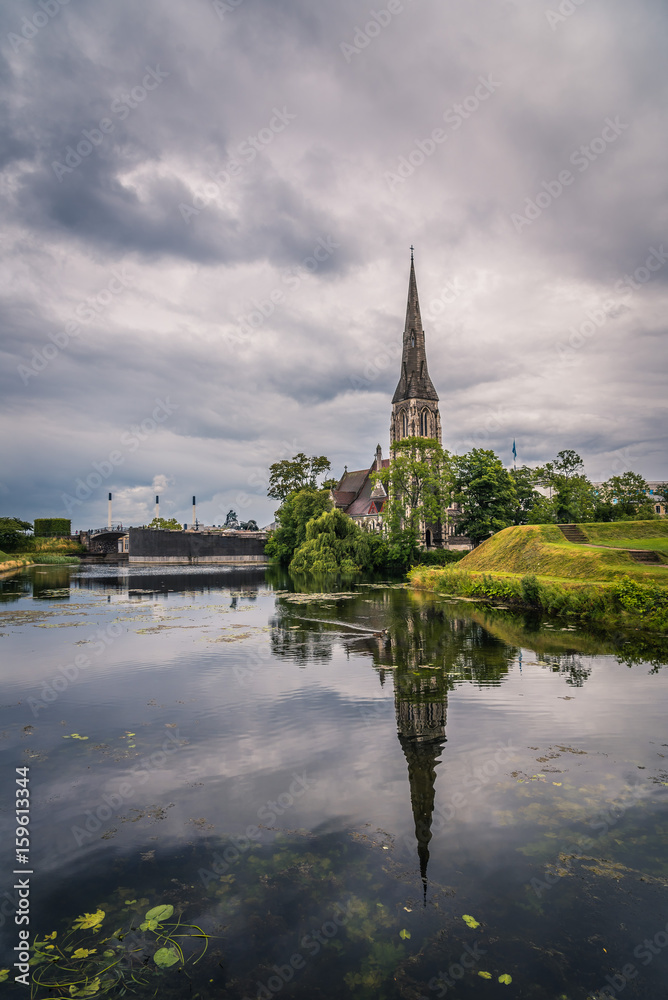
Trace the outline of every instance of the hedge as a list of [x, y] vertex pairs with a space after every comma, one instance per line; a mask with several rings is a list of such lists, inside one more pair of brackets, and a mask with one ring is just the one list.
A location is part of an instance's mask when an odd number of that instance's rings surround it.
[[51, 518], [40, 518], [34, 520], [34, 537], [59, 537], [71, 535], [71, 519], [53, 517]]

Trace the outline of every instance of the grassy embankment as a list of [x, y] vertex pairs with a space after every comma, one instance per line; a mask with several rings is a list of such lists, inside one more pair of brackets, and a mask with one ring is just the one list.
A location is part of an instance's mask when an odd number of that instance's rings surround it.
[[79, 557], [86, 551], [80, 543], [69, 538], [32, 538], [27, 540], [26, 549], [20, 552], [5, 553], [0, 551], [0, 572], [6, 572], [32, 564], [70, 564], [79, 562]]
[[[414, 587], [456, 595], [485, 598], [511, 606], [533, 608], [553, 614], [569, 614], [604, 625], [627, 625], [665, 633], [668, 629], [668, 521], [648, 521], [579, 525], [591, 544], [569, 543], [554, 524], [512, 527], [498, 533], [471, 552], [454, 568], [415, 567], [408, 576]], [[658, 552], [662, 564], [638, 564], [624, 548], [652, 549]]]

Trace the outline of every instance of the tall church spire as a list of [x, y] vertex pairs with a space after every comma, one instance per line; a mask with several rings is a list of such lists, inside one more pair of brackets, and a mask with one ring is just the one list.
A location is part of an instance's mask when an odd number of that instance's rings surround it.
[[411, 246], [411, 261], [400, 378], [392, 400], [393, 410], [391, 429], [391, 443], [409, 436], [432, 437], [441, 440], [440, 417], [438, 410], [438, 396], [429, 375], [426, 356], [425, 337], [421, 318], [414, 262], [414, 252]]

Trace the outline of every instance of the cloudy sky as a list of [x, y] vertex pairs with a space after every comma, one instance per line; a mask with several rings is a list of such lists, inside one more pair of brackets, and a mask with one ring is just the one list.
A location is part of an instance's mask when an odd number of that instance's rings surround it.
[[665, 394], [668, 246], [666, 135], [668, 10], [664, 0], [382, 0], [374, 6], [354, 0], [317, 4], [307, 0], [5, 0], [0, 15], [3, 103], [0, 138], [2, 212], [2, 513], [27, 517], [70, 514], [76, 529], [105, 523], [107, 491], [114, 492], [114, 519], [143, 524], [159, 491], [162, 513], [187, 520], [195, 493], [200, 521], [218, 524], [230, 508], [265, 525], [276, 507], [264, 494], [268, 465], [299, 451], [330, 456], [335, 474], [369, 465], [378, 441], [387, 453], [391, 397], [398, 378], [411, 242], [415, 255], [430, 371], [440, 397], [444, 445], [454, 452], [490, 446], [508, 463], [514, 438], [520, 462], [537, 465], [566, 447], [578, 450], [595, 481], [632, 468], [650, 478], [667, 479]]

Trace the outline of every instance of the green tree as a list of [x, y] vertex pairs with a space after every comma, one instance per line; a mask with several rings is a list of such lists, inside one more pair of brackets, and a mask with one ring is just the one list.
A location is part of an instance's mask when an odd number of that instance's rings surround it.
[[0, 550], [6, 552], [14, 552], [20, 549], [26, 542], [26, 537], [25, 532], [32, 531], [33, 527], [31, 523], [18, 518], [8, 517], [0, 517]]
[[[290, 460], [283, 460], [271, 465], [269, 470], [270, 474], [268, 496], [283, 502], [290, 494], [303, 489], [317, 489], [318, 478], [331, 469], [331, 462], [324, 456], [313, 456], [309, 458], [303, 453], [299, 453]], [[337, 484], [332, 480], [326, 482], [331, 483]]]
[[461, 510], [460, 529], [477, 544], [496, 532], [514, 523], [518, 500], [513, 478], [496, 454], [490, 450], [475, 448], [463, 456], [455, 456], [453, 460], [455, 481], [454, 500]]
[[182, 524], [175, 519], [176, 518], [165, 519], [161, 517], [154, 517], [148, 526], [151, 528], [155, 528], [165, 530], [182, 530]]
[[[536, 470], [536, 481], [550, 490], [554, 519], [556, 523], [579, 523], [594, 520], [596, 516], [597, 500], [595, 489], [585, 475], [583, 462], [579, 455], [572, 450], [559, 451], [555, 460]], [[544, 512], [550, 506], [538, 501], [538, 510]], [[530, 511], [529, 523], [545, 523], [536, 521]]]
[[545, 496], [539, 494], [534, 504], [527, 513], [526, 524], [554, 524], [558, 522], [556, 499]]
[[278, 528], [270, 534], [265, 550], [268, 556], [277, 560], [283, 565], [289, 565], [297, 548], [306, 540], [306, 526], [309, 521], [332, 508], [328, 490], [319, 490], [312, 488], [305, 488], [289, 494], [276, 514]]
[[301, 574], [330, 575], [334, 574], [351, 575], [367, 570], [377, 569], [384, 560], [384, 545], [380, 537], [363, 529], [339, 509], [332, 509], [308, 521], [305, 529], [306, 539], [297, 549], [290, 564], [291, 572]]
[[541, 494], [535, 489], [536, 475], [534, 470], [525, 465], [517, 469], [511, 469], [510, 473], [515, 489], [517, 500], [514, 518], [514, 524], [519, 525], [528, 523], [528, 519], [532, 511], [543, 498]]
[[451, 501], [453, 482], [450, 456], [434, 439], [409, 437], [393, 444], [389, 466], [374, 473], [372, 478], [383, 485], [388, 495], [383, 512], [383, 522], [387, 532], [391, 563], [398, 566], [408, 565], [417, 555], [424, 527], [437, 526], [445, 520], [447, 509]]
[[628, 471], [619, 476], [613, 476], [602, 485], [599, 494], [599, 507], [600, 513], [609, 515], [600, 519], [609, 520], [620, 520], [625, 518], [642, 517], [651, 518], [655, 515], [652, 501], [648, 494], [648, 484], [640, 474]]

